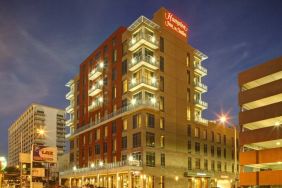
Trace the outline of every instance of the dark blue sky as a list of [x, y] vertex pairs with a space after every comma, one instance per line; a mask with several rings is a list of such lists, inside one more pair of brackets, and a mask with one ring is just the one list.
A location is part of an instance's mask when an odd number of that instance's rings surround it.
[[79, 64], [109, 35], [120, 25], [127, 26], [141, 15], [151, 18], [154, 12], [162, 6], [172, 11], [179, 17], [189, 24], [191, 32], [189, 42], [210, 57], [203, 64], [208, 70], [208, 75], [203, 81], [210, 88], [204, 98], [209, 104], [209, 110], [205, 112], [205, 117], [215, 120], [215, 114], [222, 110], [230, 112], [236, 123], [238, 110], [237, 103], [237, 76], [238, 72], [282, 55], [282, 1], [276, 0], [203, 0], [188, 1], [172, 0], [145, 0], [141, 1], [125, 0], [101, 0], [97, 1], [91, 0], [76, 1], [72, 0], [48, 1], [38, 0], [26, 1], [0, 0], [0, 7], [0, 142], [0, 154], [7, 154], [7, 131], [10, 124], [32, 101], [63, 108], [67, 106], [65, 96], [67, 89], [63, 85], [78, 72]]

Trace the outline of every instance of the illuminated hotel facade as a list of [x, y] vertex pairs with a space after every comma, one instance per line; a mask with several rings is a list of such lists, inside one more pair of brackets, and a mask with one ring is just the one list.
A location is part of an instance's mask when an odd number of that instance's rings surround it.
[[142, 16], [132, 23], [128, 28], [120, 27], [89, 56], [80, 66], [80, 74], [67, 84], [71, 89], [67, 97], [70, 101], [69, 112], [71, 112], [71, 118], [67, 124], [71, 127], [71, 132], [68, 136], [71, 148], [70, 163], [74, 164], [71, 169], [60, 173], [61, 184], [72, 186], [91, 184], [98, 186], [115, 188], [142, 187], [150, 188], [155, 187], [202, 187], [206, 188], [219, 185], [228, 186], [234, 183], [234, 173], [236, 169], [234, 159], [234, 130], [206, 120], [202, 117], [202, 111], [208, 108], [208, 104], [202, 100], [202, 93], [207, 92], [207, 86], [202, 83], [202, 77], [207, 75], [207, 69], [202, 66], [202, 61], [208, 57], [187, 43], [188, 35], [188, 26], [177, 17], [162, 7], [154, 15], [152, 20]]
[[240, 174], [240, 185], [243, 187], [282, 187], [282, 106], [282, 59], [281, 57], [249, 69], [239, 74], [238, 81], [240, 89], [239, 96], [239, 103], [241, 110], [239, 114], [239, 123], [241, 128], [240, 139], [240, 145], [241, 149], [240, 154], [240, 165], [241, 169]]

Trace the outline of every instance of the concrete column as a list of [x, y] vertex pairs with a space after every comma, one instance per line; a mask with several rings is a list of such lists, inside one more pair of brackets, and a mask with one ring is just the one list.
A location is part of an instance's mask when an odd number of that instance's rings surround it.
[[97, 185], [99, 188], [100, 184], [100, 175], [98, 173], [97, 178]]
[[128, 173], [128, 177], [129, 181], [128, 186], [130, 188], [132, 188], [133, 183], [132, 182], [132, 175], [130, 171]]
[[116, 188], [120, 188], [120, 184], [119, 173], [116, 173]]
[[72, 188], [72, 178], [69, 178], [69, 187]]

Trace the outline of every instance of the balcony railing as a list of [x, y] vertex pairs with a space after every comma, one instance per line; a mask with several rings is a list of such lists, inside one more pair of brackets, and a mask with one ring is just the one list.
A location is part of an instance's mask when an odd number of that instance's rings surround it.
[[203, 101], [200, 99], [196, 99], [195, 101], [195, 105], [203, 109], [207, 109], [208, 105], [208, 103]]
[[152, 78], [140, 77], [142, 78], [136, 79], [134, 78], [132, 79], [130, 84], [129, 85], [129, 91], [134, 91], [142, 87], [146, 87], [153, 90], [157, 90], [158, 89], [158, 85], [159, 85], [156, 79]]
[[201, 92], [206, 92], [208, 88], [207, 86], [200, 82], [197, 81], [193, 83], [195, 83], [195, 89]]
[[74, 107], [73, 104], [70, 104], [66, 109], [67, 114], [68, 113], [72, 113], [74, 111]]
[[98, 164], [93, 165], [89, 167], [81, 168], [72, 168], [68, 170], [63, 171], [65, 172], [60, 172], [60, 176], [64, 176], [85, 174], [90, 172], [97, 171], [106, 170], [110, 170], [115, 168], [128, 167], [126, 166], [131, 167], [142, 168], [142, 161], [132, 160], [134, 161], [124, 160], [126, 161], [121, 161], [112, 163]]
[[103, 103], [103, 101], [98, 99], [94, 100], [89, 106], [89, 111], [92, 111], [100, 107], [102, 107]]
[[195, 120], [196, 122], [206, 125], [208, 124], [208, 120], [204, 119], [200, 117], [196, 117]]
[[98, 65], [91, 71], [90, 72], [88, 76], [89, 76], [89, 80], [94, 80], [101, 75], [103, 71], [104, 65], [103, 63], [98, 63], [100, 64], [96, 64]]
[[66, 126], [71, 126], [73, 122], [73, 119], [68, 119], [66, 122]]
[[195, 72], [197, 72], [197, 73], [202, 75], [203, 76], [207, 75], [207, 69], [202, 66], [199, 64], [198, 63], [195, 67]]
[[85, 132], [97, 127], [101, 125], [102, 124], [106, 123], [122, 116], [130, 113], [133, 111], [135, 111], [144, 108], [149, 108], [155, 110], [159, 110], [159, 103], [157, 102], [153, 102], [150, 100], [136, 100], [134, 104], [130, 104], [124, 107], [123, 107], [116, 111], [106, 115], [103, 117], [97, 120], [96, 121], [78, 128], [72, 133], [71, 132], [71, 136], [80, 134], [83, 132]]
[[69, 100], [74, 97], [74, 92], [75, 91], [71, 90], [66, 94], [66, 99]]
[[153, 34], [153, 36], [149, 34], [141, 32], [137, 34], [135, 38], [134, 36], [129, 42], [129, 50], [132, 51], [133, 51], [139, 47], [140, 46], [138, 45], [145, 44], [153, 49], [157, 49], [159, 44], [159, 43], [155, 36]]
[[132, 58], [131, 62], [129, 64], [129, 69], [130, 71], [134, 71], [143, 65], [154, 70], [157, 70], [159, 67], [159, 63], [156, 59], [155, 57], [147, 55], [142, 55]]
[[91, 96], [94, 96], [101, 92], [103, 87], [103, 84], [102, 84], [98, 82], [97, 83], [93, 85], [90, 89], [88, 93], [90, 97]]

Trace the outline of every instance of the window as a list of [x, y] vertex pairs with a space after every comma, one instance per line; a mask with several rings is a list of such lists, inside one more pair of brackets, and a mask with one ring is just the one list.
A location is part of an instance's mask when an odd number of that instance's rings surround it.
[[212, 144], [211, 149], [211, 156], [214, 157], [214, 146]]
[[204, 144], [204, 154], [207, 155], [208, 153], [208, 145], [206, 144]]
[[191, 140], [188, 140], [187, 146], [188, 150], [188, 153], [191, 153], [192, 149], [192, 144]]
[[166, 137], [162, 136], [160, 138], [160, 147], [163, 148], [164, 148], [165, 144], [165, 138]]
[[141, 133], [140, 132], [138, 133], [133, 134], [133, 148], [140, 147], [141, 147]]
[[221, 171], [221, 162], [219, 160], [217, 163], [217, 171]]
[[189, 88], [187, 88], [187, 102], [190, 102], [191, 100], [191, 92]]
[[226, 158], [226, 148], [224, 148], [224, 153], [223, 151], [224, 157], [225, 160]]
[[104, 154], [105, 153], [107, 153], [107, 142], [104, 142], [103, 147]]
[[127, 105], [127, 101], [128, 103], [127, 98], [126, 98], [122, 100], [122, 108], [126, 107]]
[[146, 165], [149, 166], [154, 167], [155, 165], [155, 153], [153, 152], [146, 152]]
[[162, 96], [160, 96], [160, 110], [163, 111], [164, 111], [164, 97]]
[[127, 41], [124, 41], [122, 44], [122, 54], [123, 56], [126, 55], [127, 49]]
[[164, 77], [162, 76], [160, 76], [160, 91], [164, 91]]
[[200, 158], [196, 158], [195, 161], [195, 169], [200, 169], [201, 167], [201, 163], [200, 165], [201, 161]]
[[150, 147], [154, 147], [155, 145], [155, 134], [154, 133], [146, 132], [146, 146]]
[[127, 119], [123, 119], [123, 131], [126, 131], [128, 126], [127, 121]]
[[122, 75], [128, 74], [127, 73], [127, 60], [124, 60], [122, 63]]
[[211, 135], [211, 141], [214, 142], [214, 132], [212, 130]]
[[164, 72], [164, 57], [160, 56], [160, 71], [163, 72]]
[[116, 121], [113, 121], [112, 124], [112, 134], [115, 134], [117, 130], [116, 129]]
[[196, 153], [200, 153], [200, 143], [196, 142], [195, 143], [195, 151]]
[[160, 37], [160, 51], [163, 52], [164, 52], [164, 38], [162, 37]]
[[138, 128], [142, 127], [141, 126], [141, 114], [135, 114], [133, 117], [133, 129]]
[[161, 153], [161, 166], [164, 167], [165, 165], [165, 154], [163, 153]]
[[112, 80], [116, 80], [117, 76], [117, 73], [115, 68], [113, 68], [112, 71]]
[[235, 153], [233, 147], [231, 153], [232, 160], [234, 160], [235, 156]]
[[136, 153], [132, 153], [132, 155], [133, 159], [138, 161], [142, 161], [142, 159], [141, 152], [134, 152]]
[[114, 64], [117, 60], [117, 50], [115, 48], [113, 52], [113, 58], [112, 56], [113, 62]]
[[127, 136], [123, 136], [122, 139], [122, 149], [127, 149]]
[[192, 133], [192, 130], [191, 125], [188, 125], [187, 128], [187, 136], [191, 137]]
[[208, 160], [206, 158], [204, 161], [204, 169], [207, 170], [208, 170]]
[[161, 117], [160, 120], [160, 129], [164, 129], [163, 130], [165, 129], [165, 121], [164, 117]]
[[100, 144], [96, 144], [95, 147], [95, 154], [100, 154]]
[[115, 36], [112, 40], [112, 45], [115, 46], [116, 44], [116, 40]]
[[215, 161], [213, 159], [211, 162], [211, 170], [214, 171], [215, 169]]
[[95, 140], [99, 140], [100, 138], [100, 129], [97, 129], [96, 131]]
[[107, 53], [108, 49], [108, 46], [106, 44], [103, 49], [103, 52], [104, 54]]
[[112, 151], [115, 152], [116, 150], [116, 139], [113, 139], [112, 142]]
[[225, 146], [226, 144], [226, 135], [223, 136], [223, 142]]
[[190, 71], [187, 70], [187, 83], [190, 84]]
[[220, 158], [221, 156], [221, 148], [219, 147], [217, 147], [217, 157]]
[[147, 113], [146, 119], [146, 123], [147, 127], [154, 128], [155, 122], [155, 118], [153, 114]]
[[217, 143], [221, 143], [221, 134], [219, 133], [217, 133], [217, 140], [216, 138]]
[[195, 127], [195, 135], [193, 135], [197, 138], [201, 137], [200, 136], [200, 129], [197, 127]]
[[192, 170], [192, 158], [190, 157], [188, 157], [188, 170]]
[[123, 80], [122, 87], [122, 92], [123, 94], [127, 92], [128, 90], [128, 84], [127, 80]]
[[204, 130], [203, 133], [203, 139], [206, 140], [207, 140], [207, 130]]
[[225, 161], [224, 166], [224, 170], [226, 173], [227, 169], [227, 163]]
[[186, 58], [186, 63], [187, 67], [190, 67], [190, 54], [188, 52]]
[[165, 178], [166, 177], [162, 176], [160, 178], [160, 188], [165, 188], [165, 185], [164, 187], [165, 183]]
[[128, 155], [124, 154], [122, 156], [122, 161], [126, 161], [127, 160], [127, 156]]
[[90, 146], [88, 149], [88, 154], [90, 158], [92, 155], [92, 148]]

